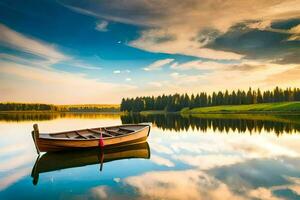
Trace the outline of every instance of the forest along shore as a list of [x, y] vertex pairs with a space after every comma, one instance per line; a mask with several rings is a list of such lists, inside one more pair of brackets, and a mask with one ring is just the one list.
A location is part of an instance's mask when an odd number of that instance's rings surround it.
[[[181, 113], [182, 114], [193, 114], [208, 113], [212, 114], [223, 113], [228, 113], [232, 114], [237, 113], [281, 113], [296, 114], [300, 114], [300, 101], [296, 101], [294, 102], [265, 103], [256, 104], [240, 105], [228, 105], [216, 106], [198, 107], [192, 108], [186, 107], [179, 111], [155, 110], [147, 110], [136, 112], [131, 111], [132, 113], [151, 114]], [[120, 111], [120, 105], [99, 105], [95, 106], [79, 105], [73, 106], [69, 105], [59, 106], [59, 108], [51, 107], [46, 104], [28, 104], [6, 103], [0, 103], [0, 113], [130, 113], [125, 111]]]
[[148, 96], [132, 98], [123, 98], [120, 107], [120, 111], [131, 112], [140, 112], [144, 114], [175, 113], [183, 112], [184, 113], [224, 113], [231, 112], [229, 113], [266, 112], [270, 113], [275, 112], [300, 112], [300, 88], [290, 88], [282, 89], [277, 87], [272, 90], [261, 91], [260, 89], [254, 90], [250, 88], [246, 91], [242, 90], [233, 91], [229, 92], [228, 90], [224, 91], [214, 92], [210, 94], [203, 92], [189, 95], [185, 94], [161, 95], [156, 97], [152, 96]]
[[6, 103], [0, 103], [0, 112], [37, 112], [41, 113], [46, 112], [70, 112], [77, 113], [75, 112], [94, 113], [116, 113], [120, 112], [120, 105], [118, 104], [95, 104], [63, 105], [44, 104], [36, 103], [14, 103], [8, 102]]

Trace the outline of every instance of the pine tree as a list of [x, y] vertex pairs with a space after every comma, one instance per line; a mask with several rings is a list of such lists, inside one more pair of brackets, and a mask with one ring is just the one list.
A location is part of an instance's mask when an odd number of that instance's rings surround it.
[[258, 87], [257, 94], [257, 103], [263, 103], [263, 97], [259, 88]]

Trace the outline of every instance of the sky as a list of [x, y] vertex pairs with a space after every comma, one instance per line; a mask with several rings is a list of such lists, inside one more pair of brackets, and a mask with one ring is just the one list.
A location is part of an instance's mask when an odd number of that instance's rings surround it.
[[181, 93], [192, 93], [254, 88], [269, 89], [276, 87], [300, 87], [300, 0], [213, 0], [87, 0], [83, 1], [71, 0], [32, 0], [22, 1], [0, 0], [0, 101], [52, 103], [56, 104], [119, 103], [123, 97], [129, 97]]

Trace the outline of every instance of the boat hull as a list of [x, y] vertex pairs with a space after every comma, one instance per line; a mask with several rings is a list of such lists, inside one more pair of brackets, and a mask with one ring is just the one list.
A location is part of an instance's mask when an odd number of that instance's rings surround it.
[[[83, 148], [92, 148], [99, 147], [99, 139], [79, 140], [67, 140], [48, 138], [47, 138], [40, 137], [36, 138], [36, 144], [40, 152], [56, 151], [69, 150]], [[130, 144], [141, 143], [146, 141], [150, 131], [150, 126], [146, 126], [146, 127], [131, 134], [110, 138], [103, 138], [104, 147], [101, 148], [111, 148], [125, 146]]]

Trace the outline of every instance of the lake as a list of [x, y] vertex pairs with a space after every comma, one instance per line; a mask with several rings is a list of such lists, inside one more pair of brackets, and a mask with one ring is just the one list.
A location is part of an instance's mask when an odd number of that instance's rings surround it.
[[[37, 114], [2, 114], [0, 116], [0, 199], [77, 199], [266, 199], [300, 199], [300, 115], [261, 115], [231, 114], [225, 115], [217, 114], [189, 115], [185, 116], [173, 114], [165, 115], [129, 115], [107, 114], [49, 114], [45, 113]], [[142, 122], [152, 122], [153, 125], [147, 143], [109, 151], [100, 156], [98, 150], [44, 154], [38, 158], [31, 136], [32, 124], [38, 123], [41, 132], [51, 132], [111, 125]]]

